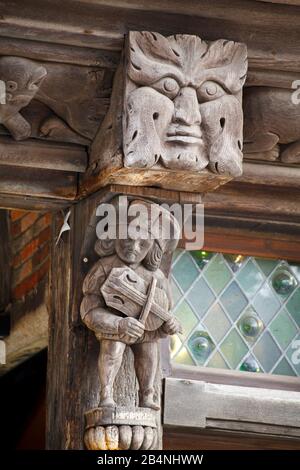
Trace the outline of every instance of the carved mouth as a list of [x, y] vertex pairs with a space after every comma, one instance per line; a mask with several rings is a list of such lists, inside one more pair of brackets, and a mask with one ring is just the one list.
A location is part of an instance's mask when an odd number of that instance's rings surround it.
[[174, 142], [186, 144], [198, 144], [203, 142], [202, 135], [200, 131], [201, 130], [189, 131], [185, 130], [187, 129], [181, 128], [178, 128], [174, 129], [170, 130], [172, 131], [167, 132], [167, 136], [166, 141], [170, 142]]

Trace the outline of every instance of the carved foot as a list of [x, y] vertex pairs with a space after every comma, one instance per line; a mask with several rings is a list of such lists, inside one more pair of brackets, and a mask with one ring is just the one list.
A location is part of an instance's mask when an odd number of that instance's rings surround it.
[[288, 145], [283, 151], [281, 155], [281, 161], [285, 163], [300, 163], [300, 141], [297, 141], [293, 143]]
[[84, 436], [84, 441], [85, 445], [88, 450], [137, 450], [142, 449], [144, 450], [156, 448], [157, 444], [156, 413], [152, 410], [145, 408], [107, 407], [100, 407], [90, 410], [85, 414], [86, 422], [86, 428]]
[[50, 116], [52, 117], [46, 119], [42, 124], [40, 128], [40, 136], [46, 138], [57, 140], [62, 140], [62, 141], [66, 140], [69, 142], [82, 144], [87, 145], [90, 143], [89, 140], [83, 137], [76, 133], [62, 120], [54, 116]]
[[157, 429], [150, 427], [123, 425], [119, 426], [114, 425], [110, 426], [99, 426], [87, 429], [84, 436], [84, 441], [85, 445], [88, 450], [148, 450], [154, 448], [157, 440]]
[[246, 149], [244, 153], [244, 158], [257, 160], [270, 161], [275, 161], [279, 158], [280, 148], [279, 150], [279, 145], [275, 145], [273, 149], [267, 151], [259, 152], [248, 153]]

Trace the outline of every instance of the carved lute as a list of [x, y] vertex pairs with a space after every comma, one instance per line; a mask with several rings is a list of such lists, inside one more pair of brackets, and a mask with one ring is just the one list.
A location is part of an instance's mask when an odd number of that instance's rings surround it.
[[105, 301], [108, 306], [117, 310], [130, 317], [134, 317], [140, 321], [145, 325], [145, 330], [151, 331], [155, 330], [161, 326], [163, 322], [168, 320], [172, 317], [168, 312], [169, 306], [169, 302], [166, 292], [156, 285], [156, 278], [152, 277], [152, 282], [148, 283], [129, 267], [124, 267], [120, 268], [113, 268], [101, 288], [101, 292]]

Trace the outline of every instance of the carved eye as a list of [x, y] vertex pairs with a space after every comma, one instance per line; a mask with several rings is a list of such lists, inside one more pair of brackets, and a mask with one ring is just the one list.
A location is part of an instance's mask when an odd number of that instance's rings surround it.
[[213, 100], [217, 99], [221, 97], [226, 93], [223, 87], [217, 83], [213, 81], [206, 81], [198, 88], [197, 93], [198, 98], [199, 102], [201, 102]]
[[159, 92], [165, 95], [171, 99], [175, 98], [179, 91], [180, 87], [176, 80], [175, 79], [170, 77], [166, 77], [161, 79], [151, 86]]
[[14, 91], [16, 91], [18, 87], [17, 83], [14, 81], [7, 81], [6, 85], [6, 89], [11, 92]]

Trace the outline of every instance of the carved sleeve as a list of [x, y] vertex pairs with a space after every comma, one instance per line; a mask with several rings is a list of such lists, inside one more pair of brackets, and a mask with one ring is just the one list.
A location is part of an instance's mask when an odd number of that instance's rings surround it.
[[121, 318], [116, 314], [109, 311], [106, 306], [103, 298], [100, 289], [106, 278], [106, 275], [102, 265], [101, 260], [99, 260], [91, 269], [84, 280], [83, 287], [83, 292], [84, 296], [81, 304], [80, 311], [82, 319], [87, 326], [97, 334], [118, 334], [118, 324]]

